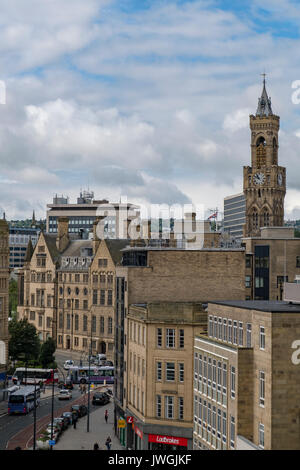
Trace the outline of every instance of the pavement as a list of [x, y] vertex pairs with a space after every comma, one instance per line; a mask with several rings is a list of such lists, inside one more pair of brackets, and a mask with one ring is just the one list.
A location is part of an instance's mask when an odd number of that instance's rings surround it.
[[[53, 450], [93, 450], [94, 444], [98, 442], [99, 450], [107, 450], [105, 444], [106, 439], [109, 435], [112, 441], [111, 450], [126, 450], [120, 443], [114, 432], [113, 422], [114, 414], [114, 410], [113, 399], [111, 402], [104, 406], [95, 406], [91, 405], [91, 411], [89, 419], [89, 432], [87, 432], [87, 416], [80, 418], [77, 422], [76, 430], [71, 426], [63, 432], [58, 441], [53, 448]], [[104, 417], [104, 413], [107, 408], [108, 412], [108, 421], [106, 424]]]

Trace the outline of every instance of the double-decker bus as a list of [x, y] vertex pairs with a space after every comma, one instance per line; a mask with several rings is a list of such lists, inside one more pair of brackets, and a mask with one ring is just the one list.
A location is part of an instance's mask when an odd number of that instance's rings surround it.
[[68, 377], [72, 380], [73, 383], [79, 383], [84, 384], [88, 383], [103, 384], [114, 384], [114, 367], [112, 366], [73, 366], [69, 368], [69, 373]]
[[58, 370], [56, 369], [27, 368], [20, 367], [16, 369], [12, 377], [13, 384], [23, 384], [28, 385], [35, 384], [46, 384], [44, 385], [52, 384], [54, 376], [54, 383], [58, 383]]
[[26, 414], [33, 409], [35, 405], [38, 406], [40, 402], [40, 388], [37, 386], [22, 386], [17, 390], [11, 393], [10, 394], [8, 400], [8, 415], [16, 413], [21, 414]]

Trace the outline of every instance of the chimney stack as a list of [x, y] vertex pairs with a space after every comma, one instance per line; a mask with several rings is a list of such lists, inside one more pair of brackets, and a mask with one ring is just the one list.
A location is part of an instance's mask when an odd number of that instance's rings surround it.
[[58, 250], [60, 253], [64, 251], [67, 247], [69, 243], [69, 238], [68, 229], [69, 221], [68, 217], [58, 217], [58, 231], [56, 241], [56, 246]]

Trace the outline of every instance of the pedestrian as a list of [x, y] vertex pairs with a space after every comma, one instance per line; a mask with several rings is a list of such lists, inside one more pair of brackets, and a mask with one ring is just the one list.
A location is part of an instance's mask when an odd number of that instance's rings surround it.
[[73, 410], [72, 415], [73, 428], [76, 429], [76, 425], [78, 417], [77, 418], [77, 413], [78, 412], [74, 411]]
[[108, 411], [106, 408], [105, 413], [105, 415], [104, 415], [106, 423], [108, 422]]
[[111, 446], [111, 439], [109, 435], [106, 440], [105, 444], [107, 448], [107, 450], [110, 450]]
[[99, 450], [99, 446], [98, 443], [95, 443], [93, 449], [94, 450]]

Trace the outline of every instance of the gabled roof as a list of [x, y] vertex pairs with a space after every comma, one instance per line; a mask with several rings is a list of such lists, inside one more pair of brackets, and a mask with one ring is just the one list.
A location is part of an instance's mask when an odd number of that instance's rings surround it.
[[120, 264], [122, 259], [123, 253], [120, 251], [130, 244], [130, 241], [126, 239], [105, 239], [105, 241], [113, 261], [115, 265]]
[[269, 98], [266, 89], [265, 83], [265, 79], [264, 78], [263, 84], [263, 88], [261, 96], [258, 101], [258, 105], [256, 113], [256, 116], [266, 116], [273, 115], [271, 104], [271, 98]]
[[57, 234], [49, 234], [43, 233], [44, 238], [46, 243], [53, 262], [57, 262], [61, 255], [57, 248], [56, 243]]
[[30, 238], [27, 246], [25, 255], [24, 260], [24, 262], [30, 262], [33, 254], [34, 250], [32, 243], [31, 238]]

